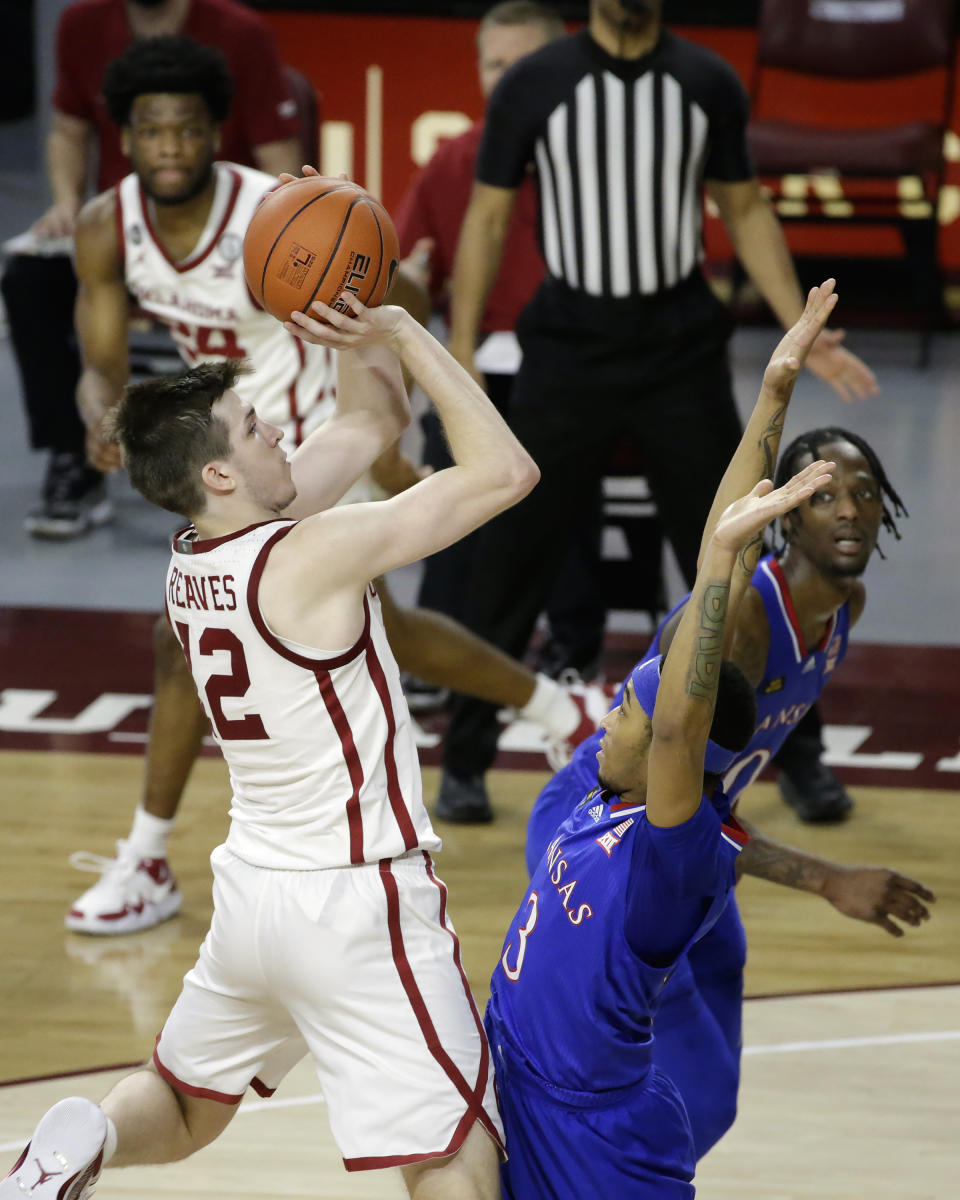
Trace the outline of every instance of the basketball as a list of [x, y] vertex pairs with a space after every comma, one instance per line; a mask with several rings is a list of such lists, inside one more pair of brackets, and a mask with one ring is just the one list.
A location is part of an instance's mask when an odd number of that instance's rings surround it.
[[373, 307], [382, 302], [399, 262], [399, 243], [393, 222], [384, 207], [357, 185], [339, 178], [306, 177], [266, 195], [252, 217], [245, 236], [243, 249], [245, 278], [255, 300], [281, 322], [289, 319], [292, 311], [306, 311], [316, 299], [351, 315], [352, 311], [342, 299], [345, 293], [354, 293], [363, 304]]

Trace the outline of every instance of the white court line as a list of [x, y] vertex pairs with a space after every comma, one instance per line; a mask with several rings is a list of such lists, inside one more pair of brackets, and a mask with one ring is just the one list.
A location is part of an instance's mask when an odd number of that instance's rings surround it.
[[[744, 1056], [854, 1048], [939, 1042], [960, 1040], [960, 1030], [896, 1034], [857, 1038], [832, 1039], [749, 1046], [742, 1050]], [[257, 1100], [242, 1103], [238, 1110], [238, 1115], [266, 1110], [307, 1106], [324, 1103], [322, 1095], [318, 1093], [295, 1097]], [[25, 1141], [22, 1137], [13, 1141], [0, 1143], [0, 1152], [22, 1149]]]
[[745, 1047], [742, 1052], [743, 1056], [752, 1055], [800, 1052], [920, 1043], [960, 1040], [960, 1030], [920, 1033], [911, 1033], [855, 1038], [832, 1039], [817, 1041], [806, 1041]]

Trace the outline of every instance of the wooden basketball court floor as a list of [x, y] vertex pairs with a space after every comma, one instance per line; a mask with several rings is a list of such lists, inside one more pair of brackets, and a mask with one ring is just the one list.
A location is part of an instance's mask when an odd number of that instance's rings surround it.
[[[960, 902], [956, 880], [956, 848], [960, 843], [960, 794], [947, 789], [856, 786], [856, 816], [843, 827], [799, 826], [769, 783], [758, 783], [743, 800], [748, 817], [777, 836], [831, 858], [893, 865], [927, 883], [940, 897], [931, 922], [896, 941], [878, 929], [840, 916], [821, 899], [747, 879], [739, 891], [750, 944], [740, 1113], [734, 1129], [705, 1160], [698, 1175], [698, 1195], [719, 1199], [882, 1198], [945, 1200], [958, 1196], [960, 1108]], [[0, 909], [2, 1028], [0, 1032], [0, 1155], [12, 1161], [44, 1108], [67, 1093], [99, 1098], [127, 1067], [145, 1059], [206, 929], [210, 909], [208, 853], [226, 831], [226, 768], [214, 757], [199, 761], [172, 841], [171, 856], [186, 899], [182, 916], [144, 934], [106, 940], [71, 935], [61, 927], [65, 907], [91, 879], [70, 869], [67, 855], [79, 847], [108, 851], [108, 838], [123, 832], [140, 781], [140, 755], [0, 750], [0, 814], [4, 831], [4, 903]], [[161, 1196], [393, 1197], [404, 1194], [398, 1177], [388, 1171], [347, 1175], [340, 1162], [311, 1067], [305, 1061], [268, 1102], [249, 1096], [221, 1140], [182, 1165], [107, 1172], [97, 1194], [127, 1200]], [[542, 771], [499, 770], [490, 776], [498, 817], [491, 827], [442, 827], [445, 845], [438, 867], [448, 883], [470, 982], [481, 1005], [505, 928], [524, 889], [523, 834], [531, 800], [546, 776]], [[436, 769], [424, 770], [426, 795], [435, 793]]]

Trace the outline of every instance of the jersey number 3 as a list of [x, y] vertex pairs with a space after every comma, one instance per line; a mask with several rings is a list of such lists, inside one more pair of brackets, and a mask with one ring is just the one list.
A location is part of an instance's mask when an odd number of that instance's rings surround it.
[[[205, 657], [222, 650], [229, 654], [230, 670], [226, 673], [209, 675], [204, 688], [212, 721], [221, 740], [264, 740], [269, 737], [258, 714], [250, 713], [239, 719], [229, 719], [224, 714], [222, 704], [223, 698], [242, 698], [250, 687], [250, 677], [241, 641], [233, 632], [225, 628], [210, 627], [204, 630], [197, 645], [198, 653]], [[191, 672], [192, 666], [188, 625], [177, 621], [176, 630]]]
[[531, 891], [527, 901], [530, 910], [526, 920], [518, 929], [518, 948], [515, 964], [511, 966], [508, 960], [512, 946], [512, 942], [505, 947], [501, 960], [501, 964], [507, 978], [514, 982], [518, 980], [522, 969], [527, 947], [527, 940], [537, 924], [539, 899], [537, 891]]

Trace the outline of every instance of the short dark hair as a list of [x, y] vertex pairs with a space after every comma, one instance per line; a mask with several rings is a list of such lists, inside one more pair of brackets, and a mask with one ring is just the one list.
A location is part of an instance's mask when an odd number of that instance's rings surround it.
[[211, 460], [230, 456], [229, 431], [224, 421], [212, 413], [213, 405], [251, 369], [243, 360], [225, 359], [203, 364], [179, 374], [158, 376], [127, 388], [122, 399], [110, 416], [109, 433], [120, 446], [132, 485], [150, 502], [191, 519], [205, 510], [206, 498], [199, 475], [203, 466]]
[[[814, 429], [795, 438], [781, 454], [774, 482], [777, 488], [781, 487], [801, 469], [800, 464], [805, 455], [809, 455], [812, 462], [822, 458], [822, 448], [832, 443], [845, 441], [853, 445], [863, 456], [880, 489], [882, 495], [888, 498], [892, 507], [892, 512], [885, 501], [882, 506], [882, 526], [897, 539], [902, 540], [895, 518], [910, 515], [903, 502], [889, 480], [876, 452], [865, 439], [841, 427], [832, 426]], [[879, 544], [877, 550], [881, 558], [885, 557]]]
[[[714, 715], [709, 734], [709, 739], [726, 750], [740, 752], [747, 747], [756, 729], [757, 708], [755, 691], [741, 670], [731, 660], [722, 660], [720, 670]], [[705, 784], [717, 780], [718, 776], [705, 772]]]
[[102, 93], [111, 119], [120, 127], [128, 126], [133, 103], [141, 94], [200, 94], [213, 121], [220, 124], [229, 114], [234, 85], [225, 57], [220, 51], [185, 37], [166, 35], [135, 41], [116, 59], [109, 64], [104, 75]]

